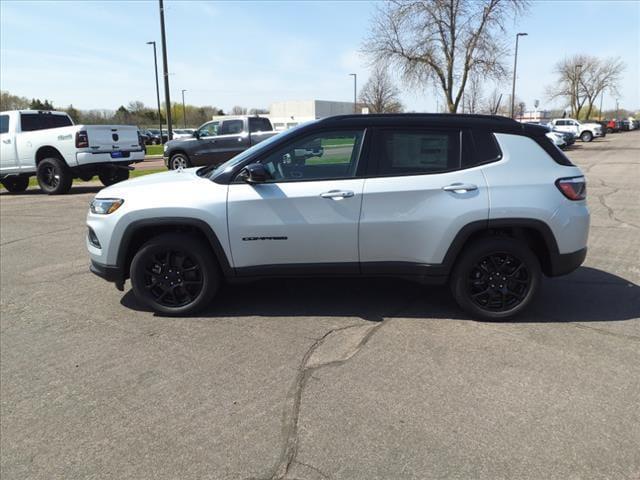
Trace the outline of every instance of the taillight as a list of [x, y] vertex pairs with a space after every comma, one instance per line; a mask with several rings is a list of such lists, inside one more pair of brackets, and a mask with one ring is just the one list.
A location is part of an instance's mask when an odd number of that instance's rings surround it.
[[555, 183], [557, 187], [567, 199], [575, 201], [584, 200], [586, 197], [586, 183], [584, 175], [579, 177], [574, 177], [558, 179]]
[[89, 146], [88, 135], [86, 131], [79, 131], [76, 133], [75, 144], [76, 148], [88, 148]]

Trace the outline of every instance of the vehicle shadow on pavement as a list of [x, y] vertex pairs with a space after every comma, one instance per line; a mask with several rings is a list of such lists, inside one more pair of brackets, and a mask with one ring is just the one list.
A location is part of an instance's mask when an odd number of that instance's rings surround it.
[[[196, 316], [207, 318], [249, 316], [273, 316], [290, 317], [295, 316], [358, 317], [367, 321], [379, 322], [387, 318], [443, 318], [465, 320], [472, 319], [459, 309], [446, 287], [434, 287], [400, 279], [382, 278], [364, 279], [342, 278], [325, 278], [321, 279], [273, 279], [223, 286], [211, 306]], [[514, 323], [619, 321], [640, 318], [640, 287], [622, 278], [597, 269], [582, 267], [570, 275], [554, 279], [544, 278], [539, 295], [527, 311], [510, 321]], [[137, 300], [130, 289], [121, 300], [122, 305], [135, 310], [150, 311]]]
[[[99, 192], [101, 189], [106, 188], [101, 184], [99, 185], [73, 185], [71, 189], [67, 194], [63, 195], [57, 195], [58, 198], [63, 198], [68, 195], [80, 194], [95, 193]], [[43, 191], [38, 188], [30, 188], [23, 192], [11, 193], [4, 189], [0, 190], [0, 196], [5, 196], [10, 197], [14, 196], [18, 197], [47, 195]]]

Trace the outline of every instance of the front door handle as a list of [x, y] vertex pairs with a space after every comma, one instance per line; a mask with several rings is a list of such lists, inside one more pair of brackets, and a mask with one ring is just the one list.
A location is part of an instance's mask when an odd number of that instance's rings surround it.
[[478, 186], [474, 184], [454, 183], [441, 188], [445, 191], [457, 193], [466, 193], [478, 190]]
[[323, 198], [336, 199], [349, 198], [354, 196], [354, 192], [352, 191], [333, 190], [319, 194]]
[[3, 143], [7, 144], [11, 144], [11, 139], [6, 139], [2, 140]]

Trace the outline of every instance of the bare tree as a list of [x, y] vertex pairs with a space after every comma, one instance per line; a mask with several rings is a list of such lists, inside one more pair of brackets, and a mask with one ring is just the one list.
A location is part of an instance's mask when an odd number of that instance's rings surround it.
[[407, 81], [416, 86], [422, 86], [431, 81], [443, 92], [449, 112], [457, 111], [470, 74], [477, 73], [487, 78], [503, 78], [508, 70], [503, 62], [508, 50], [503, 40], [506, 20], [520, 14], [527, 6], [527, 0], [395, 0], [381, 6], [374, 18], [372, 31], [362, 50], [377, 62], [387, 62], [399, 67]]
[[368, 108], [371, 113], [396, 113], [403, 111], [403, 106], [399, 98], [400, 93], [397, 87], [393, 83], [388, 73], [384, 67], [378, 66], [374, 71], [372, 75], [362, 88], [359, 95], [359, 101], [363, 106]]
[[232, 115], [246, 115], [247, 113], [247, 108], [236, 105], [236, 106], [233, 107], [230, 113]]
[[480, 76], [474, 73], [475, 74], [470, 75], [468, 85], [463, 97], [464, 99], [463, 108], [464, 112], [472, 114], [479, 113], [482, 107], [481, 106], [483, 102], [483, 97], [482, 82]]
[[579, 54], [562, 60], [555, 65], [554, 72], [557, 76], [557, 80], [555, 84], [547, 88], [547, 94], [550, 99], [563, 98], [570, 107], [573, 116], [580, 118], [583, 107], [587, 108], [585, 118], [589, 117], [600, 94], [607, 89], [613, 93], [617, 92], [622, 72], [624, 71], [625, 65], [619, 58], [600, 59], [589, 55]]

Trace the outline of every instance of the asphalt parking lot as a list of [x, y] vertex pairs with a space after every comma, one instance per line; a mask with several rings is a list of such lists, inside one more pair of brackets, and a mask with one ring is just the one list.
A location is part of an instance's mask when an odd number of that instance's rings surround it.
[[460, 313], [444, 288], [432, 289], [399, 280], [279, 280], [224, 288], [216, 304], [198, 318], [162, 318], [140, 308], [127, 286], [124, 294], [88, 272], [84, 220], [88, 203], [100, 187], [74, 186], [70, 195], [49, 198], [32, 189], [24, 195], [0, 195], [0, 476], [4, 479], [160, 478], [165, 479], [423, 479], [427, 478], [520, 479], [640, 479], [640, 134], [637, 130], [577, 146], [567, 154], [587, 173], [592, 222], [587, 263], [568, 277], [546, 280], [534, 307], [514, 322], [487, 323], [470, 320]]

